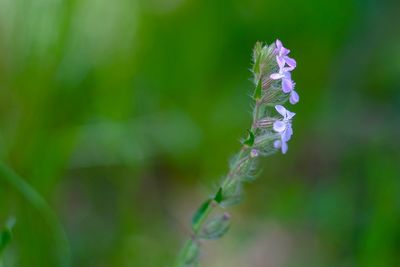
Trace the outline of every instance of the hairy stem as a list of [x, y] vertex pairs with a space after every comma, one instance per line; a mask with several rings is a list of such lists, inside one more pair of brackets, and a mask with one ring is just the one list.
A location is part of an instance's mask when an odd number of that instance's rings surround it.
[[[187, 240], [185, 244], [182, 248], [177, 261], [174, 266], [177, 267], [181, 267], [192, 266], [185, 262], [185, 256], [188, 252], [193, 244], [199, 242], [199, 234], [205, 223], [218, 204], [213, 199], [211, 204], [207, 206], [206, 210], [204, 211], [198, 219], [196, 224], [193, 225], [193, 230], [191, 238]], [[228, 174], [221, 184], [220, 188], [224, 189], [233, 179], [235, 179], [236, 175], [240, 170], [243, 166], [243, 164], [251, 158], [248, 151], [249, 150], [247, 145], [243, 145], [238, 155], [238, 159], [235, 165], [232, 166]], [[213, 195], [215, 196], [219, 193], [217, 192]]]
[[[297, 66], [295, 60], [281, 54], [290, 52], [283, 46], [281, 41], [277, 40], [274, 44], [268, 45], [257, 42], [253, 51], [253, 70], [255, 90], [252, 97], [254, 101], [251, 128], [247, 130], [248, 138], [242, 141], [243, 145], [240, 151], [232, 161], [229, 172], [220, 185], [216, 194], [202, 203], [193, 217], [191, 238], [184, 245], [175, 267], [194, 267], [198, 266], [200, 240], [220, 238], [229, 229], [229, 215], [224, 211], [221, 217], [220, 210], [239, 203], [242, 196], [242, 184], [254, 178], [257, 158], [261, 156], [268, 156], [280, 150], [285, 154], [287, 150], [287, 142], [292, 135], [291, 120], [295, 114], [289, 111], [282, 105], [288, 100], [289, 96], [282, 88], [283, 78], [289, 81], [292, 86], [292, 91], [290, 95], [291, 102], [297, 102], [299, 97], [294, 90], [294, 84], [289, 73]], [[276, 123], [283, 131], [278, 131], [273, 127]], [[279, 119], [275, 117], [278, 112]]]
[[260, 106], [261, 108], [262, 101], [258, 100], [257, 100], [255, 104], [253, 115], [253, 119], [252, 128], [251, 128], [253, 132], [256, 130], [257, 126], [257, 122], [259, 118]]

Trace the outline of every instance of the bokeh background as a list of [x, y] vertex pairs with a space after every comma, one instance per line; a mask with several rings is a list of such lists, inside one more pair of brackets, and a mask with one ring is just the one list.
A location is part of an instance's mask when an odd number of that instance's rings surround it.
[[232, 209], [233, 226], [222, 240], [206, 242], [202, 259], [204, 266], [309, 267], [400, 267], [400, 1], [378, 0], [289, 0], [285, 1], [147, 0], [0, 0], [0, 160], [20, 175], [27, 185], [0, 175], [0, 226], [11, 216], [15, 217], [14, 239], [3, 255], [4, 267], [41, 267], [66, 266], [87, 267], [170, 266], [187, 233], [191, 214], [203, 199], [214, 190], [220, 178], [227, 171], [228, 159], [240, 146], [239, 142], [250, 122], [251, 101], [250, 58], [253, 45], [258, 40], [270, 43], [279, 38], [290, 49], [299, 66], [292, 74], [302, 101], [291, 109], [297, 113], [293, 126], [295, 133], [286, 156], [277, 154], [262, 161], [263, 170], [258, 179], [246, 187], [246, 198], [242, 205]]

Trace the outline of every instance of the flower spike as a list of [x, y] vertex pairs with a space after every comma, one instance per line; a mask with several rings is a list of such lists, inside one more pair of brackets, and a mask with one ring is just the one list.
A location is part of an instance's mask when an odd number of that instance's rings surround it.
[[212, 195], [201, 204], [195, 213], [192, 220], [192, 231], [191, 238], [187, 241], [178, 258], [175, 267], [197, 266], [201, 256], [201, 241], [220, 238], [227, 232], [231, 224], [231, 217], [225, 210], [229, 207], [237, 204], [242, 200], [244, 182], [254, 180], [257, 172], [257, 164], [260, 157], [270, 155], [279, 151], [284, 154], [288, 152], [288, 142], [293, 135], [292, 121], [296, 114], [288, 110], [284, 105], [288, 101], [292, 104], [298, 103], [300, 97], [296, 91], [291, 72], [295, 69], [297, 65], [295, 60], [289, 56], [290, 50], [284, 47], [280, 40], [276, 40], [274, 44], [266, 45], [258, 42], [255, 46], [253, 53], [253, 69], [254, 93], [252, 98], [254, 102], [253, 107], [251, 128], [247, 130], [247, 138], [243, 138], [241, 150], [232, 159], [228, 173], [218, 186], [217, 192]]

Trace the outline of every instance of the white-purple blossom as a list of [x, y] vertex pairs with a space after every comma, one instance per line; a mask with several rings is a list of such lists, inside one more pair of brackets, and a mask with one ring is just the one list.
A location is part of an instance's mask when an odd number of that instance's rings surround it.
[[280, 138], [280, 140], [276, 140], [274, 143], [274, 147], [277, 148], [281, 148], [282, 153], [286, 153], [287, 151], [287, 141], [289, 141], [293, 133], [292, 127], [291, 120], [295, 115], [295, 113], [291, 112], [281, 105], [276, 105], [275, 108], [279, 114], [281, 114], [283, 118], [280, 120], [276, 120], [273, 125], [273, 129], [279, 134]]
[[274, 147], [277, 149], [281, 149], [282, 153], [285, 154], [287, 152], [288, 148], [287, 142], [285, 142], [281, 140], [276, 140], [274, 143]]
[[[279, 151], [285, 154], [288, 150], [288, 142], [293, 135], [292, 120], [296, 114], [286, 109], [283, 105], [288, 101], [292, 104], [299, 102], [299, 96], [295, 90], [295, 84], [291, 78], [291, 71], [296, 68], [296, 61], [287, 55], [291, 52], [281, 44], [281, 40], [276, 40], [275, 44], [270, 45], [257, 42], [253, 51], [253, 65], [252, 69], [255, 88], [253, 96], [254, 103], [251, 128], [247, 130], [249, 135], [242, 143], [243, 147], [230, 163], [229, 171], [218, 187], [218, 190], [212, 198], [208, 197], [206, 201], [197, 210], [193, 218], [192, 227], [192, 233], [178, 257], [176, 266], [199, 265], [199, 243], [204, 239], [215, 239], [221, 237], [230, 226], [230, 215], [225, 212], [219, 216], [210, 217], [209, 208], [226, 208], [231, 205], [237, 204], [242, 195], [242, 184], [255, 178], [257, 167], [257, 157], [267, 156]], [[279, 114], [275, 114], [274, 108]]]
[[285, 93], [289, 93], [293, 90], [294, 86], [294, 84], [291, 78], [291, 74], [288, 68], [282, 67], [280, 67], [278, 73], [274, 73], [270, 75], [270, 78], [273, 80], [277, 80], [281, 79], [282, 81], [282, 91]]
[[294, 82], [293, 84], [293, 88], [290, 92], [289, 102], [294, 105], [295, 104], [299, 102], [299, 97], [298, 93], [294, 90], [295, 84]]
[[295, 69], [296, 65], [296, 61], [288, 56], [290, 50], [284, 47], [280, 40], [276, 40], [275, 47], [276, 61], [277, 61], [279, 69], [277, 73], [272, 73], [269, 77], [273, 80], [277, 80], [281, 79], [282, 84], [282, 90], [285, 94], [290, 93], [289, 101], [291, 104], [295, 104], [299, 101], [299, 97], [298, 93], [294, 90], [295, 84], [291, 77], [291, 71]]
[[283, 65], [284, 67], [285, 63], [289, 66], [289, 70], [293, 70], [296, 66], [296, 62], [292, 57], [291, 59], [288, 55], [290, 52], [290, 50], [284, 47], [282, 43], [278, 38], [275, 43], [276, 49], [275, 48], [276, 58], [279, 66]]

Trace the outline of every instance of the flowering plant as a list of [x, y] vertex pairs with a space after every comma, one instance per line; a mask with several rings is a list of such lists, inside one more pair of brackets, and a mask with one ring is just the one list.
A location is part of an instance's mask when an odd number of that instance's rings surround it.
[[283, 106], [287, 101], [292, 104], [296, 104], [299, 100], [299, 96], [294, 89], [295, 85], [291, 77], [291, 73], [296, 67], [296, 61], [288, 55], [291, 51], [284, 47], [279, 39], [274, 44], [268, 45], [257, 42], [253, 52], [253, 80], [255, 87], [253, 97], [254, 103], [252, 124], [247, 136], [242, 141], [242, 147], [237, 155], [231, 160], [229, 172], [221, 183], [217, 192], [204, 201], [193, 216], [192, 223], [192, 235], [185, 244], [176, 262], [176, 267], [191, 267], [198, 266], [200, 255], [200, 247], [202, 240], [221, 238], [228, 231], [230, 224], [230, 216], [225, 210], [229, 207], [239, 203], [242, 197], [243, 183], [255, 179], [258, 158], [262, 156], [268, 156], [280, 150], [284, 155], [288, 149], [287, 143], [293, 134], [292, 125], [292, 120], [295, 115]]

